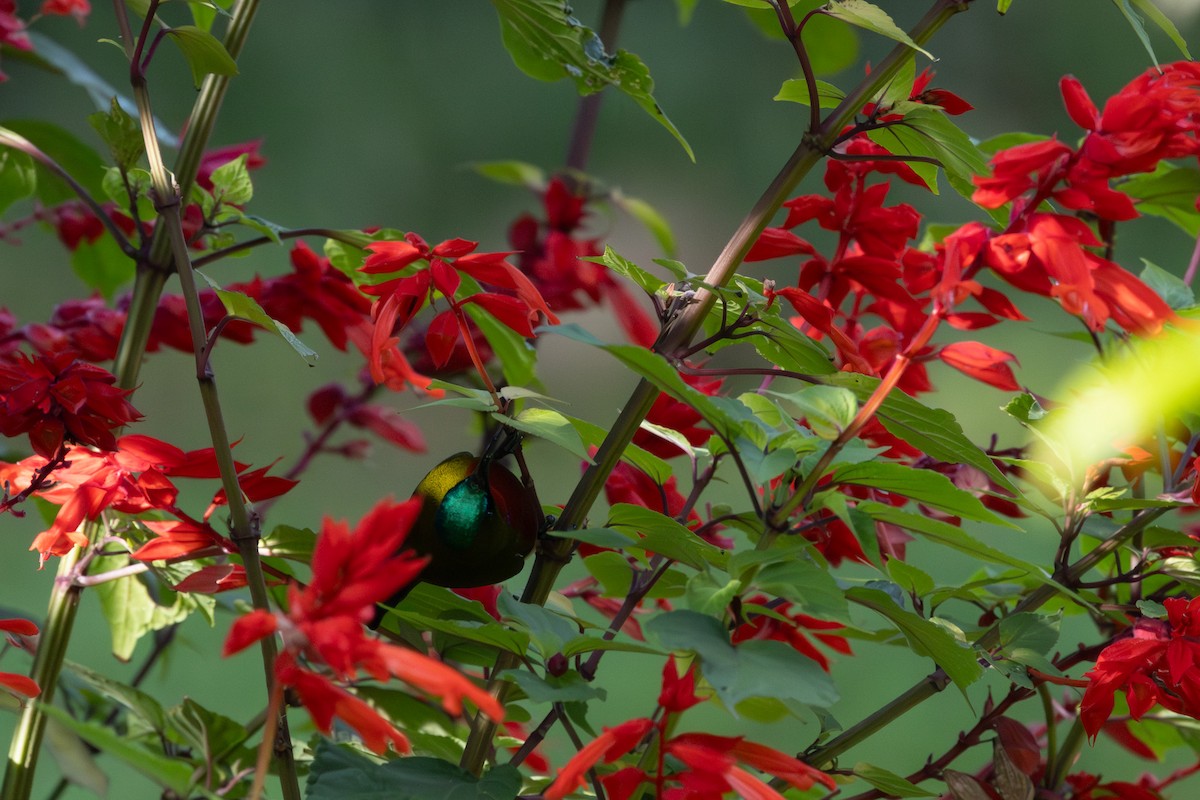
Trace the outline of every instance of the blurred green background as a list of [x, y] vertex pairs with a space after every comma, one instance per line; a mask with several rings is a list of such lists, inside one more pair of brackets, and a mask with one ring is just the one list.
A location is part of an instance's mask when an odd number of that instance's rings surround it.
[[[488, 3], [361, 0], [337, 3], [293, 0], [263, 4], [215, 132], [215, 147], [260, 138], [267, 165], [256, 173], [253, 213], [286, 226], [359, 227], [381, 225], [419, 232], [431, 241], [458, 236], [481, 241], [481, 249], [505, 250], [507, 225], [522, 211], [539, 211], [534, 196], [484, 180], [467, 167], [471, 162], [519, 158], [552, 170], [561, 165], [577, 100], [571, 85], [538, 83], [518, 72], [501, 46], [495, 14]], [[733, 4], [702, 0], [685, 28], [669, 0], [630, 0], [618, 45], [642, 56], [656, 82], [655, 97], [697, 152], [693, 165], [674, 140], [625, 97], [609, 97], [603, 109], [588, 171], [662, 211], [675, 230], [679, 259], [701, 274], [795, 146], [806, 122], [806, 108], [771, 100], [783, 80], [796, 75], [795, 58], [784, 42], [766, 39]], [[983, 0], [951, 22], [928, 47], [937, 56], [935, 85], [957, 92], [978, 109], [956, 121], [977, 140], [1014, 130], [1077, 136], [1058, 99], [1058, 77], [1074, 73], [1099, 103], [1150, 65], [1149, 57], [1113, 4], [1091, 0], [1018, 0], [1004, 18]], [[222, 344], [214, 361], [230, 432], [242, 438], [237, 455], [260, 466], [279, 458], [286, 467], [302, 448], [303, 398], [325, 382], [354, 380], [359, 360], [339, 356], [311, 326], [301, 336], [323, 356], [311, 370], [279, 341], [263, 338], [251, 349]], [[316, 527], [322, 515], [355, 520], [382, 494], [407, 495], [423, 473], [447, 453], [475, 446], [479, 437], [461, 413], [426, 409], [411, 412], [430, 440], [427, 455], [406, 454], [380, 444], [364, 462], [318, 460], [297, 489], [273, 507], [269, 522]], [[217, 658], [224, 633], [192, 620], [181, 631], [178, 649], [156, 667], [147, 688], [169, 706], [189, 696], [235, 716], [262, 705], [262, 679], [256, 653], [225, 661]], [[19, 247], [0, 242], [0, 302], [25, 322], [43, 320], [57, 301], [85, 291], [53, 236], [26, 228]], [[549, 393], [570, 403], [570, 413], [607, 426], [634, 382], [617, 364], [550, 335], [539, 344], [540, 372]], [[207, 445], [189, 357], [170, 351], [149, 357], [135, 402], [147, 418], [138, 430], [189, 448]], [[973, 712], [953, 690], [926, 704], [843, 761], [868, 760], [905, 774], [949, 746]], [[833, 715], [849, 725], [927, 673], [929, 664], [905, 652], [856, 644], [858, 658], [841, 658], [835, 670], [843, 696]], [[1048, 304], [1017, 298], [1034, 323], [989, 328], [977, 338], [1023, 357], [1017, 380], [1048, 394], [1077, 351], [1047, 333], [1074, 328]], [[57, 122], [99, 148], [83, 117], [94, 110], [80, 89], [22, 64], [5, 62], [11, 80], [0, 87], [0, 119], [42, 118]], [[54, 566], [40, 572], [27, 544], [42, 526], [32, 516], [3, 518], [4, 606], [40, 617]], [[941, 391], [928, 402], [951, 409], [977, 441], [998, 430], [1002, 447], [1019, 443], [1020, 432], [998, 409], [1007, 397], [934, 365], [931, 376]], [[45, 19], [37, 29], [69, 46], [117, 87], [127, 86], [124, 54], [97, 38], [118, 36], [110, 5], [98, 2], [86, 29], [66, 19]], [[610, 701], [594, 710], [593, 723], [610, 724], [649, 712], [658, 686], [657, 666], [613, 655], [601, 666]], [[1116, 259], [1136, 272], [1142, 257], [1181, 275], [1193, 246], [1179, 230], [1154, 218], [1121, 229]], [[164, 46], [149, 73], [155, 110], [171, 129], [179, 129], [195, 95], [180, 56]], [[85, 595], [81, 626], [69, 657], [125, 680], [137, 666], [115, 663], [96, 604]], [[576, 460], [543, 444], [531, 446], [542, 501], [561, 504], [579, 472]], [[593, 220], [596, 231], [625, 256], [643, 265], [661, 254], [644, 228], [620, 215]], [[287, 270], [286, 251], [262, 249], [208, 270], [217, 281], [228, 282]], [[934, 222], [962, 222], [979, 215], [947, 189], [940, 198], [897, 186], [891, 199], [912, 202]], [[1048, 561], [1055, 543], [1044, 530], [1027, 533], [976, 531], [998, 546]], [[862, 34], [853, 64], [824, 78], [847, 88], [889, 49], [886, 41]], [[817, 730], [797, 723], [753, 729], [756, 739], [787, 750], [805, 747]], [[1193, 47], [1200, 47], [1200, 5], [1190, 0], [1159, 1]], [[1085, 751], [1079, 767], [1130, 778], [1105, 741]], [[115, 769], [110, 796], [152, 797], [152, 786], [127, 770]], [[918, 543], [913, 557], [950, 583], [978, 566], [963, 560], [929, 562]], [[686, 721], [707, 730], [732, 730], [726, 714], [698, 708]], [[903, 27], [914, 21], [927, 4], [908, 1], [883, 3]], [[609, 340], [620, 336], [602, 312], [572, 318]], [[777, 262], [750, 267], [753, 275], [787, 278], [792, 267]], [[578, 0], [573, 10], [585, 23], [596, 24], [600, 3]], [[1177, 57], [1166, 37], [1151, 35], [1160, 60]], [[40, 795], [54, 785], [57, 770], [49, 764], [39, 774]], [[984, 680], [969, 693], [976, 712], [985, 698]], [[24, 655], [9, 654], [3, 668], [24, 669]], [[389, 401], [402, 410], [420, 402], [409, 394]], [[12, 716], [0, 716], [0, 741], [7, 741]], [[820, 191], [818, 173], [799, 191]], [[1075, 647], [1068, 626], [1059, 648]]]

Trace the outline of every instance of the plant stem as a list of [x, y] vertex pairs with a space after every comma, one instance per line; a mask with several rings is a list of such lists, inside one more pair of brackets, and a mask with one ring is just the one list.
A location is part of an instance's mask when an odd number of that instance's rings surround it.
[[[915, 52], [904, 45], [897, 45], [863, 81], [833, 110], [816, 131], [809, 131], [720, 252], [703, 281], [706, 287], [722, 288], [731, 280], [744, 257], [798, 183], [819, 163], [836, 138], [866, 102], [885, 87]], [[637, 384], [568, 501], [556, 523], [555, 530], [568, 531], [581, 527], [595, 500], [659, 394], [659, 389], [643, 378]], [[702, 326], [716, 300], [715, 292], [700, 286], [690, 304], [666, 325], [653, 349], [669, 357], [688, 345]], [[528, 604], [544, 604], [562, 567], [568, 562], [574, 545], [571, 539], [555, 539], [542, 543], [521, 599]], [[925, 44], [952, 16], [967, 9], [970, 0], [938, 0], [909, 33], [914, 43]], [[460, 763], [463, 768], [479, 775], [496, 729], [494, 723], [482, 721], [471, 731]], [[502, 653], [497, 660], [496, 673], [514, 667], [518, 660], [512, 654]], [[507, 684], [499, 687], [497, 697], [503, 702]]]
[[[568, 169], [583, 172], [586, 168], [604, 94], [603, 90], [581, 98], [575, 119], [565, 164]], [[599, 33], [600, 38], [607, 50], [611, 51], [615, 46], [623, 13], [627, 0], [606, 0], [603, 10]]]
[[[244, 565], [253, 605], [256, 609], [270, 611], [270, 602], [258, 550], [259, 533], [257, 519], [252, 519], [238, 482], [237, 471], [214, 377], [206, 352], [208, 339], [198, 292], [182, 225], [180, 189], [168, 175], [159, 149], [147, 86], [135, 82], [134, 92], [138, 104], [159, 216], [158, 229], [167, 229], [171, 254], [183, 292], [196, 362], [196, 376], [218, 467], [231, 518], [232, 538], [237, 545]], [[285, 716], [281, 707], [277, 722], [279, 741], [274, 746], [282, 792], [285, 798], [298, 800], [301, 796]], [[272, 698], [279, 692], [273, 671], [277, 650], [275, 638], [268, 636], [260, 640], [267, 690]], [[272, 744], [264, 742], [264, 750]]]

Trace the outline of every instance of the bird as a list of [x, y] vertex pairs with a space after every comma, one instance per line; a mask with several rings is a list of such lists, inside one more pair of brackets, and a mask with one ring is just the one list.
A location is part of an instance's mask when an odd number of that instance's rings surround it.
[[[525, 484], [497, 460], [517, 449], [521, 435], [507, 428], [491, 441], [481, 457], [465, 451], [453, 454], [436, 465], [418, 484], [412, 496], [422, 499], [422, 508], [405, 542], [405, 547], [430, 559], [416, 581], [449, 588], [466, 588], [496, 584], [521, 572], [525, 558], [534, 548], [542, 519], [541, 510], [532, 486]], [[378, 607], [370, 628], [377, 628], [386, 612], [382, 606], [395, 606], [410, 592], [415, 581]]]

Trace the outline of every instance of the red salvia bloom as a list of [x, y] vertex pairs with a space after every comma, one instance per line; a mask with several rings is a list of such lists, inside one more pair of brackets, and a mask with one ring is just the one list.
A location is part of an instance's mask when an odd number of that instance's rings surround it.
[[140, 414], [126, 399], [130, 391], [115, 387], [116, 378], [106, 370], [79, 360], [73, 352], [31, 357], [18, 352], [0, 361], [0, 434], [11, 437], [27, 434], [33, 451], [48, 459], [54, 458], [64, 443], [76, 443], [112, 451], [117, 441], [112, 431], [142, 418]]
[[1124, 690], [1132, 718], [1140, 719], [1155, 703], [1182, 715], [1200, 718], [1200, 599], [1169, 598], [1164, 601], [1168, 616], [1166, 620], [1140, 619], [1133, 626], [1132, 634], [1113, 643], [1102, 651], [1093, 669], [1086, 674], [1089, 682], [1080, 704], [1080, 718], [1086, 732], [1093, 740], [1113, 710], [1115, 692]]
[[549, 305], [559, 311], [582, 310], [606, 301], [612, 305], [616, 319], [632, 342], [645, 346], [651, 345], [658, 335], [658, 326], [604, 265], [582, 259], [601, 256], [603, 251], [599, 241], [582, 235], [587, 213], [587, 197], [571, 190], [563, 179], [554, 176], [548, 183], [543, 195], [544, 219], [527, 214], [521, 216], [509, 228], [509, 241], [518, 254], [517, 264], [539, 289]]
[[[300, 332], [305, 318], [314, 320], [335, 348], [343, 351], [347, 349], [348, 327], [365, 323], [371, 304], [354, 286], [348, 277], [333, 267], [328, 259], [318, 255], [302, 241], [294, 247], [290, 255], [293, 270], [291, 274], [265, 280], [257, 296], [258, 301], [270, 317], [286, 325], [294, 332]], [[228, 288], [241, 291], [237, 284]]]
[[[303, 589], [289, 587], [289, 611], [276, 615], [259, 609], [235, 621], [226, 640], [225, 655], [234, 653], [263, 637], [278, 632], [284, 636], [284, 649], [276, 663], [276, 676], [281, 683], [295, 688], [321, 731], [328, 733], [335, 715], [359, 731], [368, 747], [383, 753], [390, 743], [407, 752], [407, 739], [374, 709], [332, 681], [353, 681], [362, 671], [379, 680], [396, 677], [423, 691], [441, 697], [442, 706], [451, 714], [461, 714], [463, 698], [471, 700], [483, 713], [499, 722], [504, 710], [497, 700], [451, 667], [415, 651], [386, 644], [365, 634], [363, 624], [373, 616], [375, 605], [417, 578], [426, 561], [402, 546], [420, 511], [420, 500], [401, 502], [382, 501], [365, 516], [352, 532], [347, 525], [326, 520], [312, 557], [312, 581]], [[332, 679], [315, 671], [319, 666], [330, 672]], [[301, 666], [301, 658], [312, 667]]]
[[[731, 640], [735, 644], [745, 641], [769, 639], [783, 642], [815, 661], [827, 672], [830, 668], [829, 659], [809, 640], [811, 636], [837, 652], [848, 655], [853, 654], [848, 641], [843, 637], [831, 632], [844, 628], [840, 623], [818, 619], [802, 613], [789, 613], [793, 604], [788, 602], [770, 606], [772, 610], [786, 618], [788, 622], [763, 614], [754, 614], [752, 607], [746, 610], [752, 615], [749, 620], [734, 629]], [[767, 603], [767, 598], [761, 594], [746, 599], [746, 603], [762, 605]]]
[[717, 800], [730, 792], [736, 792], [738, 797], [759, 800], [783, 800], [780, 794], [738, 765], [744, 764], [774, 776], [803, 791], [818, 783], [833, 789], [836, 785], [831, 777], [796, 759], [766, 746], [745, 741], [740, 737], [723, 737], [700, 733], [684, 733], [667, 738], [671, 717], [701, 702], [695, 691], [695, 663], [680, 677], [675, 660], [673, 656], [664, 667], [662, 690], [658, 701], [664, 712], [657, 720], [633, 719], [609, 729], [580, 749], [562, 768], [554, 781], [543, 793], [545, 800], [561, 800], [583, 783], [585, 773], [598, 763], [612, 763], [635, 749], [653, 732], [665, 740], [660, 744], [665, 752], [684, 764], [685, 770], [653, 776], [638, 768], [626, 768], [602, 779], [606, 789], [612, 789], [614, 798], [628, 798], [638, 786], [647, 781], [673, 785], [662, 793], [663, 798], [685, 799], [710, 798]]

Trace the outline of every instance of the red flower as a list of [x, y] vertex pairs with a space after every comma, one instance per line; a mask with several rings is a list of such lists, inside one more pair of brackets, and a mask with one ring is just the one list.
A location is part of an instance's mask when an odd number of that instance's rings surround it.
[[1124, 690], [1131, 716], [1139, 720], [1155, 703], [1179, 714], [1200, 718], [1200, 599], [1169, 598], [1164, 601], [1168, 616], [1166, 620], [1140, 619], [1134, 624], [1131, 636], [1116, 641], [1102, 651], [1093, 669], [1086, 674], [1089, 682], [1080, 704], [1080, 718], [1086, 732], [1093, 740], [1113, 711], [1115, 691]]
[[[0, 672], [0, 689], [21, 697], [37, 697], [40, 693], [40, 688], [36, 682], [23, 675], [5, 672]], [[27, 620], [18, 618], [0, 619], [0, 631], [15, 634], [19, 637], [38, 635], [38, 627], [33, 623]], [[16, 643], [18, 639], [10, 637], [10, 641]]]
[[[362, 291], [380, 297], [372, 309], [374, 328], [369, 354], [373, 377], [380, 383], [383, 372], [383, 358], [399, 356], [394, 334], [405, 327], [437, 291], [451, 307], [434, 317], [425, 333], [426, 346], [436, 366], [444, 366], [452, 355], [457, 341], [464, 335], [472, 335], [464, 308], [470, 303], [478, 306], [504, 325], [525, 338], [534, 337], [533, 326], [541, 315], [554, 325], [559, 321], [529, 278], [506, 260], [509, 253], [474, 253], [477, 243], [461, 239], [447, 240], [432, 248], [416, 233], [408, 233], [403, 241], [379, 241], [366, 246], [372, 253], [360, 269], [367, 274], [401, 273], [420, 261], [428, 264], [413, 274], [399, 276], [379, 284], [364, 286]], [[480, 283], [494, 286], [507, 293], [477, 292], [459, 300], [456, 296], [464, 275]]]
[[264, 166], [267, 160], [257, 151], [261, 145], [261, 139], [248, 142], [231, 145], [204, 152], [198, 168], [196, 178], [196, 183], [205, 189], [211, 192], [214, 188], [211, 178], [213, 172], [218, 168], [237, 159], [240, 155], [247, 155], [246, 167], [249, 171]]
[[114, 450], [116, 442], [113, 430], [140, 419], [141, 415], [126, 399], [130, 391], [115, 387], [116, 378], [105, 369], [82, 362], [71, 352], [31, 358], [18, 352], [0, 361], [0, 434], [10, 437], [27, 434], [34, 452], [51, 460], [65, 442], [94, 446], [102, 450]]
[[938, 351], [938, 357], [947, 364], [962, 372], [970, 377], [998, 388], [1017, 392], [1021, 388], [1006, 361], [1017, 362], [1016, 358], [1013, 354], [993, 348], [978, 342], [969, 341], [947, 344]]
[[[315, 321], [336, 348], [343, 351], [347, 349], [347, 328], [365, 323], [371, 304], [344, 274], [334, 268], [328, 259], [318, 255], [301, 241], [293, 249], [290, 255], [293, 273], [263, 281], [257, 300], [270, 317], [286, 325], [294, 332], [300, 332], [305, 317]], [[235, 284], [229, 288], [240, 290]]]
[[78, 23], [82, 26], [91, 10], [89, 0], [44, 0], [39, 12], [43, 15], [69, 15], [75, 17]]
[[559, 311], [582, 310], [607, 300], [613, 307], [617, 321], [632, 342], [645, 346], [651, 345], [658, 335], [658, 326], [604, 265], [581, 259], [600, 256], [604, 251], [598, 240], [584, 237], [581, 232], [587, 215], [587, 197], [571, 190], [563, 179], [554, 176], [548, 183], [542, 198], [545, 215], [541, 220], [526, 213], [510, 226], [509, 241], [518, 254], [517, 264], [539, 289], [549, 305]]
[[[817, 662], [827, 673], [830, 668], [828, 659], [811, 641], [802, 629], [808, 629], [816, 639], [837, 652], [848, 655], [852, 654], [851, 647], [844, 637], [832, 633], [822, 632], [843, 629], [842, 624], [819, 619], [800, 613], [788, 613], [793, 604], [788, 602], [770, 606], [775, 613], [787, 618], [785, 622], [774, 616], [753, 613], [753, 608], [749, 608], [750, 619], [733, 630], [731, 641], [735, 644], [745, 641], [769, 639], [784, 642], [794, 649]], [[757, 595], [746, 599], [749, 605], [763, 605], [768, 601], [764, 595]]]
[[226, 640], [226, 656], [278, 631], [284, 635], [284, 651], [276, 662], [276, 675], [281, 683], [296, 688], [318, 727], [328, 733], [333, 717], [338, 716], [359, 731], [368, 747], [383, 753], [390, 742], [407, 751], [407, 741], [379, 713], [328, 678], [298, 664], [302, 655], [307, 664], [322, 665], [339, 681], [352, 681], [363, 671], [378, 680], [396, 677], [425, 692], [439, 696], [447, 713], [461, 714], [464, 698], [472, 701], [483, 713], [499, 722], [505, 713], [497, 700], [451, 667], [415, 651], [390, 645], [366, 636], [362, 625], [373, 616], [375, 605], [417, 578], [426, 561], [401, 548], [420, 511], [420, 500], [401, 502], [382, 501], [364, 517], [352, 532], [347, 525], [326, 520], [312, 557], [312, 580], [305, 589], [289, 588], [289, 611], [279, 615], [257, 610], [235, 621]]
[[724, 737], [701, 733], [684, 733], [667, 738], [673, 717], [701, 701], [694, 693], [695, 664], [680, 678], [673, 656], [665, 666], [659, 704], [665, 712], [656, 719], [634, 719], [604, 730], [602, 734], [583, 747], [563, 766], [555, 780], [543, 793], [545, 800], [561, 800], [583, 782], [585, 773], [599, 762], [611, 763], [631, 752], [654, 732], [660, 738], [663, 751], [683, 763], [686, 769], [653, 777], [641, 769], [625, 768], [603, 779], [606, 789], [612, 789], [615, 798], [627, 798], [644, 781], [679, 784], [663, 792], [662, 798], [719, 798], [729, 792], [736, 792], [739, 797], [757, 800], [783, 800], [781, 795], [740, 767], [739, 762], [775, 776], [796, 788], [806, 790], [818, 782], [832, 789], [836, 786], [831, 777], [796, 759], [766, 746], [745, 741], [740, 737]]

